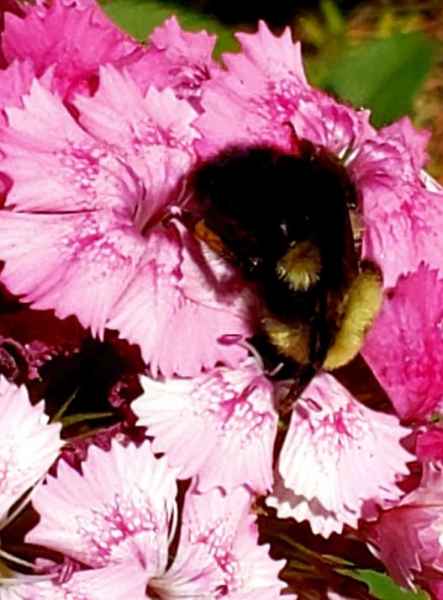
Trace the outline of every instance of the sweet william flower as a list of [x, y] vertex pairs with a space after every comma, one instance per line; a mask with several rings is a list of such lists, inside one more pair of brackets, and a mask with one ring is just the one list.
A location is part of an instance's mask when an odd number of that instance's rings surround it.
[[166, 567], [168, 534], [175, 503], [176, 490], [175, 473], [167, 467], [165, 459], [156, 460], [147, 441], [138, 448], [131, 444], [125, 447], [113, 440], [110, 451], [106, 452], [94, 446], [89, 447], [87, 460], [83, 462], [81, 474], [63, 461], [58, 462], [57, 477], [48, 477], [45, 485], [38, 489], [33, 498], [33, 503], [40, 516], [39, 524], [25, 537], [28, 542], [48, 546], [91, 567], [98, 568], [133, 560], [154, 571]]
[[273, 386], [253, 361], [248, 361], [237, 370], [220, 367], [208, 373], [192, 379], [178, 379], [161, 382], [144, 377], [140, 378], [145, 393], [132, 403], [132, 409], [138, 417], [138, 424], [148, 426], [147, 435], [154, 436], [153, 447], [156, 452], [164, 452], [170, 465], [180, 469], [179, 477], [185, 479], [198, 476], [198, 487], [202, 492], [218, 486], [229, 492], [243, 483], [258, 493], [266, 493], [272, 486], [272, 472], [273, 446], [277, 431], [277, 414], [273, 406]]
[[36, 587], [54, 586], [62, 598], [77, 598], [76, 593], [83, 589], [86, 600], [95, 600], [94, 590], [103, 582], [103, 590], [110, 584], [104, 580], [111, 567], [115, 567], [116, 588], [111, 594], [120, 599], [133, 586], [138, 590], [142, 571], [147, 597], [168, 600], [186, 597], [238, 600], [253, 591], [270, 590], [269, 599], [279, 597], [284, 584], [277, 577], [283, 565], [270, 559], [267, 546], [257, 546], [257, 530], [250, 509], [252, 496], [242, 487], [227, 495], [215, 490], [208, 497], [188, 492], [181, 524], [179, 545], [173, 563], [169, 565], [169, 544], [175, 531], [176, 508], [175, 504], [177, 471], [168, 467], [165, 458], [155, 459], [148, 441], [137, 447], [132, 444], [124, 446], [114, 440], [108, 452], [91, 446], [79, 473], [60, 460], [56, 478], [48, 477], [46, 483], [36, 492], [33, 503], [41, 518], [37, 526], [27, 534], [26, 541], [54, 549], [80, 562], [89, 569], [76, 572], [65, 584], [40, 584]]
[[[218, 343], [217, 339], [226, 333], [250, 334], [252, 296], [243, 291], [235, 271], [207, 250], [205, 255], [195, 240], [183, 227], [162, 224], [161, 219], [179, 199], [183, 176], [189, 171], [195, 159], [193, 144], [199, 133], [191, 125], [197, 114], [186, 101], [177, 99], [169, 88], [161, 92], [152, 87], [143, 95], [129, 74], [105, 66], [101, 71], [99, 89], [93, 98], [78, 97], [79, 123], [67, 110], [61, 101], [35, 79], [29, 94], [23, 97], [24, 108], [7, 108], [8, 126], [3, 129], [0, 147], [5, 156], [0, 168], [14, 182], [6, 200], [7, 209], [0, 212], [0, 258], [6, 262], [1, 277], [8, 288], [37, 309], [53, 309], [60, 318], [75, 314], [83, 326], [90, 327], [93, 334], [103, 338], [105, 328], [117, 329], [123, 338], [140, 345], [143, 357], [154, 373], [193, 375], [221, 361], [235, 365], [244, 354], [243, 348]], [[172, 334], [181, 342], [175, 345], [170, 344]]]
[[[272, 600], [280, 598], [284, 583], [278, 579], [278, 573], [284, 565], [284, 561], [272, 561], [268, 554], [269, 547], [257, 544], [258, 533], [254, 515], [250, 513], [251, 495], [243, 488], [238, 488], [229, 494], [222, 494], [220, 490], [215, 489], [205, 494], [188, 494], [185, 499], [179, 546], [176, 559], [171, 568], [162, 580], [158, 581], [153, 580], [153, 587], [159, 594], [161, 598], [197, 597], [210, 600], [250, 600], [254, 598], [261, 600]], [[194, 556], [206, 556], [216, 571], [212, 574], [213, 581], [204, 582], [194, 578], [192, 587], [183, 585], [183, 565], [192, 564]], [[289, 600], [295, 600], [294, 594], [283, 596]], [[170, 589], [164, 596], [160, 591]], [[200, 583], [202, 587], [196, 587]]]
[[278, 473], [273, 493], [267, 500], [268, 505], [276, 508], [278, 516], [282, 518], [292, 517], [299, 521], [308, 520], [314, 533], [328, 538], [333, 532], [341, 533], [345, 524], [357, 529], [358, 519], [362, 517], [365, 501], [383, 505], [389, 501], [397, 502], [404, 494], [395, 483], [408, 473], [407, 463], [415, 458], [402, 447], [400, 441], [410, 432], [405, 428], [401, 427], [396, 417], [370, 410], [361, 404], [331, 375], [324, 374], [316, 377], [305, 390], [295, 406], [287, 434], [278, 461]]

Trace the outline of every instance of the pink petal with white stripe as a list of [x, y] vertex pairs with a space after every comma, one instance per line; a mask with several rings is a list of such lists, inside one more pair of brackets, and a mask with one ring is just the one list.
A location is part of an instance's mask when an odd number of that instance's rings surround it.
[[54, 215], [16, 213], [0, 210], [0, 257], [6, 263], [2, 273], [2, 280], [8, 288], [38, 309], [53, 309], [61, 319], [74, 313], [84, 327], [90, 327], [93, 334], [102, 337], [108, 319], [114, 305], [126, 289], [136, 272], [146, 249], [144, 239], [135, 232], [131, 222], [111, 211], [102, 211]]
[[75, 2], [68, 3], [63, 0], [53, 0], [48, 7], [41, 2], [36, 5], [27, 5], [24, 19], [11, 14], [5, 15], [5, 29], [2, 39], [2, 46], [7, 61], [31, 59], [38, 77], [49, 67], [55, 64], [55, 88], [60, 95], [70, 97], [77, 91], [88, 93], [94, 90], [99, 66], [106, 63], [121, 65], [136, 58], [142, 51], [142, 46], [125, 34], [106, 17], [97, 2], [88, 2], [83, 6]]
[[216, 40], [216, 36], [210, 35], [204, 31], [196, 33], [183, 31], [174, 15], [153, 31], [149, 38], [149, 44], [147, 50], [140, 58], [128, 65], [128, 69], [144, 94], [149, 86], [153, 85], [159, 89], [172, 88], [178, 98], [187, 100], [195, 107], [199, 108], [199, 100], [203, 83], [221, 69], [212, 58], [212, 54]]
[[443, 396], [443, 333], [442, 329], [443, 309], [443, 277], [438, 271], [421, 264], [416, 272], [400, 278], [396, 286], [387, 293], [381, 311], [376, 320], [365, 341], [363, 353], [374, 373], [388, 394], [397, 412], [401, 418], [409, 420], [420, 420], [430, 416], [438, 408]]
[[155, 459], [148, 441], [138, 448], [131, 444], [125, 447], [114, 441], [108, 453], [94, 446], [89, 447], [87, 459], [82, 462], [82, 475], [64, 462], [59, 462], [57, 478], [49, 477], [45, 485], [40, 487], [33, 497], [33, 503], [42, 518], [37, 526], [27, 534], [26, 540], [31, 543], [45, 545], [93, 567], [101, 567], [130, 560], [135, 561], [151, 575], [164, 571], [168, 558], [168, 539], [171, 516], [174, 509], [176, 491], [175, 472], [167, 467], [166, 459]]
[[136, 202], [143, 192], [140, 181], [107, 144], [98, 141], [86, 133], [76, 122], [58, 98], [45, 89], [41, 83], [35, 80], [28, 95], [23, 97], [24, 108], [10, 108], [6, 110], [9, 126], [1, 132], [0, 147], [5, 156], [0, 165], [0, 169], [11, 177], [14, 183], [13, 187], [7, 198], [7, 205], [15, 204], [19, 210], [63, 212], [118, 207], [131, 213], [135, 210]]
[[144, 182], [146, 189], [146, 200], [139, 209], [143, 213], [135, 217], [140, 229], [167, 204], [176, 200], [182, 178], [188, 171], [194, 159], [193, 143], [199, 135], [192, 125], [197, 114], [187, 102], [178, 100], [170, 88], [160, 92], [151, 86], [144, 96], [127, 71], [122, 73], [107, 65], [100, 70], [100, 86], [93, 98], [79, 97], [75, 103], [80, 111], [80, 121], [91, 134], [118, 149], [125, 161]]
[[218, 368], [205, 375], [189, 380], [169, 380], [162, 382], [144, 377], [140, 378], [145, 393], [132, 403], [132, 408], [139, 419], [138, 424], [148, 426], [148, 435], [154, 436], [153, 449], [165, 453], [169, 464], [180, 469], [180, 478], [186, 479], [198, 475], [198, 488], [203, 491], [216, 487], [222, 487], [228, 492], [239, 485], [246, 484], [259, 493], [264, 493], [272, 487], [272, 464], [273, 446], [277, 430], [277, 414], [273, 407], [273, 387], [253, 361], [248, 361], [243, 367], [236, 370]]
[[249, 598], [255, 592], [257, 598], [264, 598], [265, 591], [267, 600], [278, 598], [285, 585], [277, 576], [284, 565], [284, 561], [275, 561], [269, 558], [269, 545], [258, 545], [258, 532], [255, 523], [255, 517], [251, 512], [251, 495], [243, 488], [238, 488], [230, 494], [224, 495], [217, 489], [202, 495], [189, 493], [186, 497], [177, 559], [184, 552], [189, 552], [189, 546], [197, 551], [203, 548], [212, 559], [222, 580], [222, 585], [213, 586], [207, 589], [208, 597], [237, 600]]
[[48, 425], [48, 418], [44, 412], [44, 403], [40, 402], [34, 406], [31, 405], [27, 391], [24, 386], [16, 387], [0, 375], [0, 520], [4, 517], [11, 505], [29, 488], [43, 476], [57, 457], [62, 444], [60, 437], [61, 426], [57, 424]]
[[234, 366], [246, 355], [245, 349], [237, 345], [227, 345], [217, 341], [225, 334], [248, 336], [252, 332], [253, 300], [233, 270], [227, 266], [221, 269], [219, 263], [213, 270], [211, 263], [202, 264], [194, 254], [196, 242], [182, 236], [173, 225], [166, 229], [156, 229], [147, 237], [145, 258], [137, 273], [123, 296], [114, 308], [107, 327], [117, 329], [122, 337], [140, 346], [144, 360], [150, 364], [151, 373], [155, 376], [160, 372], [169, 378], [174, 374], [182, 376], [196, 376], [204, 369], [211, 369], [218, 361]]
[[324, 374], [316, 377], [297, 401], [279, 459], [278, 469], [280, 476], [273, 494], [267, 501], [269, 505], [275, 507], [281, 518], [293, 517], [297, 521], [308, 520], [314, 533], [328, 537], [333, 531], [340, 533], [346, 524], [356, 528], [365, 502], [370, 500], [380, 504], [398, 500], [403, 494], [395, 483], [409, 472], [405, 464], [415, 458], [401, 446], [400, 440], [410, 432], [399, 425], [398, 419], [393, 416], [375, 412], [358, 403], [345, 388], [330, 375]]

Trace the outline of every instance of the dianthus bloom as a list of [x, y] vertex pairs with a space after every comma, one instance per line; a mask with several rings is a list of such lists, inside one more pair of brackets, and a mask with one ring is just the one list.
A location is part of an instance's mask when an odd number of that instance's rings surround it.
[[[247, 338], [259, 332], [255, 291], [244, 282], [236, 268], [196, 238], [189, 224], [202, 217], [194, 209], [193, 172], [204, 161], [230, 146], [270, 146], [278, 151], [295, 152], [303, 139], [341, 163], [360, 197], [362, 258], [376, 262], [383, 273], [384, 304], [362, 352], [397, 413], [412, 427], [418, 420], [426, 433], [430, 417], [440, 409], [441, 258], [443, 250], [443, 192], [424, 172], [427, 133], [416, 131], [407, 118], [377, 131], [370, 124], [368, 110], [355, 110], [310, 87], [304, 74], [299, 44], [294, 44], [288, 30], [278, 38], [263, 23], [256, 34], [239, 34], [240, 53], [225, 55], [221, 66], [212, 59], [213, 36], [187, 33], [172, 18], [155, 31], [145, 47], [115, 29], [92, 0], [54, 0], [6, 14], [1, 43], [4, 69], [0, 74], [0, 183], [0, 236], [1, 284], [35, 309], [52, 310], [59, 319], [71, 316], [102, 341], [110, 329], [139, 348], [149, 376], [141, 376], [144, 393], [130, 405], [147, 440], [112, 439], [108, 451], [92, 445], [78, 470], [63, 460], [32, 496], [40, 520], [26, 535], [26, 541], [50, 549], [74, 564], [72, 577], [62, 581], [43, 565], [46, 581], [17, 579], [0, 591], [0, 598], [94, 600], [109, 594], [110, 599], [196, 597], [217, 600], [270, 600], [280, 597], [285, 584], [277, 577], [285, 562], [271, 559], [266, 545], [259, 545], [253, 506], [258, 494], [269, 495], [258, 510], [308, 522], [313, 532], [324, 537], [366, 524], [367, 538], [396, 579], [411, 586], [415, 575], [431, 571], [437, 582], [442, 570], [438, 536], [439, 466], [427, 467], [417, 489], [405, 493], [413, 442], [397, 417], [365, 407], [332, 374], [318, 374], [297, 401], [289, 423], [278, 431], [277, 400], [282, 389], [248, 351]], [[404, 538], [393, 558], [390, 519], [397, 514], [404, 516]], [[430, 450], [419, 436], [419, 458]], [[189, 479], [186, 493], [175, 482]], [[5, 500], [6, 510], [16, 496]]]
[[[187, 493], [181, 524], [180, 541], [175, 559], [169, 567], [169, 545], [174, 534], [177, 521], [175, 470], [168, 468], [165, 458], [155, 459], [148, 441], [138, 447], [131, 444], [123, 446], [114, 440], [108, 453], [92, 445], [79, 473], [63, 461], [58, 464], [57, 478], [50, 477], [34, 494], [33, 503], [42, 520], [27, 536], [27, 541], [55, 549], [89, 567], [92, 571], [84, 571], [82, 576], [106, 577], [107, 566], [116, 565], [140, 581], [140, 570], [144, 575], [149, 597], [172, 598], [178, 597], [239, 598], [248, 592], [268, 593], [267, 599], [278, 598], [284, 583], [278, 580], [278, 573], [284, 564], [270, 560], [266, 547], [257, 545], [257, 534], [254, 517], [250, 512], [252, 497], [245, 489], [239, 488], [227, 496], [216, 490], [208, 495]], [[130, 580], [120, 582], [119, 593], [123, 596], [135, 582]], [[79, 585], [74, 577], [66, 586]]]
[[371, 500], [383, 505], [387, 501], [397, 501], [404, 493], [394, 484], [409, 472], [405, 464], [415, 458], [401, 447], [400, 441], [409, 431], [399, 426], [397, 417], [375, 412], [358, 403], [332, 376], [325, 374], [315, 378], [303, 393], [293, 412], [289, 429], [280, 455], [275, 492], [268, 500], [268, 504], [277, 508], [278, 514], [283, 518], [293, 516], [298, 522], [308, 518], [313, 531], [327, 537], [334, 531], [340, 533], [345, 523], [356, 528], [366, 500]]
[[[18, 80], [18, 94], [28, 91], [20, 100], [13, 98], [5, 112], [7, 122], [1, 134], [0, 149], [4, 156], [0, 169], [13, 183], [0, 216], [0, 256], [6, 263], [1, 279], [10, 289], [35, 308], [53, 309], [60, 318], [75, 314], [83, 326], [102, 339], [105, 329], [117, 329], [125, 339], [139, 344], [143, 357], [154, 373], [193, 375], [222, 361], [233, 365], [246, 354], [240, 346], [220, 344], [217, 340], [226, 333], [248, 335], [251, 331], [251, 295], [242, 289], [234, 270], [209, 252], [203, 252], [199, 244], [174, 220], [164, 221], [181, 201], [184, 178], [196, 160], [195, 141], [200, 136], [192, 124], [198, 114], [187, 101], [179, 99], [170, 88], [160, 91], [153, 85], [142, 91], [130, 74], [108, 64], [95, 72], [98, 88], [94, 96], [78, 95], [69, 103], [77, 110], [70, 111], [54, 88], [54, 72], [46, 71], [48, 81], [29, 79], [32, 74], [11, 64], [11, 76]], [[69, 22], [75, 9], [58, 8]], [[174, 347], [167, 342], [173, 335], [177, 338]], [[25, 19], [19, 27], [31, 26]], [[43, 20], [52, 18], [50, 10]]]
[[[219, 368], [193, 379], [159, 382], [146, 378], [141, 379], [145, 393], [132, 404], [132, 409], [139, 418], [139, 424], [148, 426], [148, 433], [155, 436], [153, 447], [157, 452], [165, 452], [170, 464], [175, 467], [180, 467], [180, 477], [185, 479], [198, 475], [198, 489], [205, 490], [220, 486], [228, 491], [245, 483], [258, 492], [266, 492], [272, 487], [272, 456], [277, 427], [277, 414], [274, 408], [272, 384], [252, 361], [236, 370]], [[227, 463], [232, 466], [228, 469], [224, 468]]]

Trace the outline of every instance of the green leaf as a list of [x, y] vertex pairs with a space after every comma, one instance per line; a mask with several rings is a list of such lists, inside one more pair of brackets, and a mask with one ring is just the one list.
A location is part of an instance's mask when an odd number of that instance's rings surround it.
[[387, 575], [371, 570], [364, 569], [360, 570], [354, 570], [342, 569], [340, 573], [364, 583], [368, 586], [371, 595], [378, 600], [430, 600], [429, 594], [419, 589], [417, 592], [410, 591], [400, 587]]
[[237, 45], [230, 29], [224, 26], [214, 19], [189, 8], [184, 7], [178, 3], [171, 1], [162, 2], [161, 0], [102, 0], [102, 7], [109, 17], [123, 29], [140, 41], [144, 41], [154, 28], [160, 25], [171, 15], [175, 15], [184, 29], [194, 31], [204, 30], [218, 36], [217, 52], [226, 51], [236, 49]]
[[331, 65], [321, 82], [322, 86], [358, 107], [363, 106], [371, 109], [373, 123], [378, 126], [388, 123], [411, 112], [414, 98], [424, 81], [434, 61], [437, 45], [423, 34], [418, 32], [404, 34], [400, 33], [385, 39], [377, 39], [347, 50]]

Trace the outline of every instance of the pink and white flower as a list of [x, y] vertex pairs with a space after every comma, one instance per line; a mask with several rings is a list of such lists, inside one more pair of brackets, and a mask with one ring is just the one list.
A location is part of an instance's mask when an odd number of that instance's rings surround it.
[[31, 405], [27, 391], [24, 386], [18, 387], [8, 382], [4, 377], [0, 376], [0, 412], [1, 416], [0, 425], [0, 523], [5, 520], [8, 509], [32, 486], [45, 475], [51, 465], [57, 457], [62, 444], [59, 424], [48, 424], [48, 418], [44, 411], [44, 401], [40, 402], [34, 406]]
[[279, 518], [291, 517], [298, 521], [308, 520], [314, 533], [328, 538], [333, 532], [341, 533], [344, 524], [356, 528], [366, 501], [382, 505], [389, 501], [398, 501], [403, 493], [396, 484], [408, 471], [406, 464], [415, 458], [401, 446], [400, 442], [409, 432], [406, 428], [400, 427], [397, 417], [373, 411], [358, 403], [348, 391], [331, 375], [323, 374], [314, 379], [296, 403], [279, 459], [276, 483], [273, 493], [267, 500], [268, 505], [276, 508]]
[[132, 403], [132, 408], [138, 418], [138, 424], [148, 426], [147, 435], [154, 436], [153, 447], [156, 452], [164, 452], [169, 464], [180, 469], [179, 478], [186, 479], [198, 475], [198, 490], [205, 491], [218, 486], [229, 492], [243, 483], [259, 493], [264, 493], [272, 488], [272, 472], [273, 446], [277, 431], [277, 414], [273, 406], [273, 387], [253, 361], [249, 361], [237, 370], [220, 367], [196, 378], [155, 381], [146, 377], [140, 378], [145, 393]]
[[[176, 561], [161, 583], [161, 587], [168, 587], [177, 579], [177, 595], [166, 595], [165, 598], [184, 597], [191, 592], [190, 587], [183, 588], [179, 582], [183, 580], [181, 564], [191, 560], [193, 556], [203, 552], [215, 568], [213, 583], [200, 588], [194, 587], [193, 593], [197, 597], [217, 600], [223, 598], [227, 600], [246, 600], [252, 597], [269, 600], [280, 598], [284, 583], [278, 579], [278, 573], [284, 565], [284, 561], [272, 561], [268, 553], [269, 547], [257, 545], [258, 534], [254, 515], [250, 513], [251, 495], [243, 488], [238, 488], [230, 494], [224, 495], [217, 489], [203, 495], [191, 494], [186, 495], [179, 548]], [[294, 599], [294, 595], [284, 597]]]
[[168, 538], [175, 505], [176, 487], [175, 472], [167, 466], [165, 459], [155, 459], [148, 441], [136, 448], [132, 443], [125, 447], [113, 440], [110, 452], [106, 452], [94, 446], [89, 447], [87, 460], [82, 463], [82, 474], [63, 461], [58, 464], [57, 477], [48, 477], [45, 485], [38, 489], [33, 498], [33, 503], [41, 518], [37, 526], [26, 535], [27, 542], [48, 546], [91, 567], [98, 568], [131, 560], [138, 563], [153, 574], [164, 569], [168, 558]]
[[[65, 584], [39, 584], [43, 588], [54, 585], [64, 599], [64, 593], [71, 590], [75, 599], [83, 579], [86, 600], [95, 600], [94, 587], [89, 588], [89, 581], [96, 581], [98, 586], [110, 567], [116, 567], [115, 579], [120, 572], [136, 578], [130, 583], [138, 589], [143, 571], [148, 596], [168, 600], [181, 597], [244, 598], [241, 594], [263, 589], [272, 591], [269, 598], [279, 597], [283, 584], [277, 577], [283, 563], [270, 560], [267, 547], [257, 545], [257, 530], [250, 509], [253, 496], [242, 487], [227, 495], [216, 490], [208, 495], [187, 493], [181, 526], [179, 547], [173, 563], [169, 567], [169, 544], [175, 532], [176, 470], [168, 468], [165, 457], [156, 460], [147, 441], [137, 448], [132, 444], [123, 446], [114, 440], [108, 453], [92, 445], [80, 473], [61, 461], [58, 466], [57, 478], [51, 477], [36, 492], [32, 502], [42, 518], [37, 526], [27, 534], [26, 541], [54, 549], [82, 563], [93, 570], [76, 572]], [[130, 587], [122, 579], [114, 592], [119, 599]]]
[[65, 583], [58, 583], [50, 580], [42, 581], [37, 576], [33, 582], [31, 577], [18, 577], [9, 583], [4, 583], [0, 590], [0, 600], [104, 600], [126, 600], [130, 598], [134, 600], [145, 600], [146, 574], [143, 570], [138, 568], [131, 561], [102, 568], [77, 572]]

